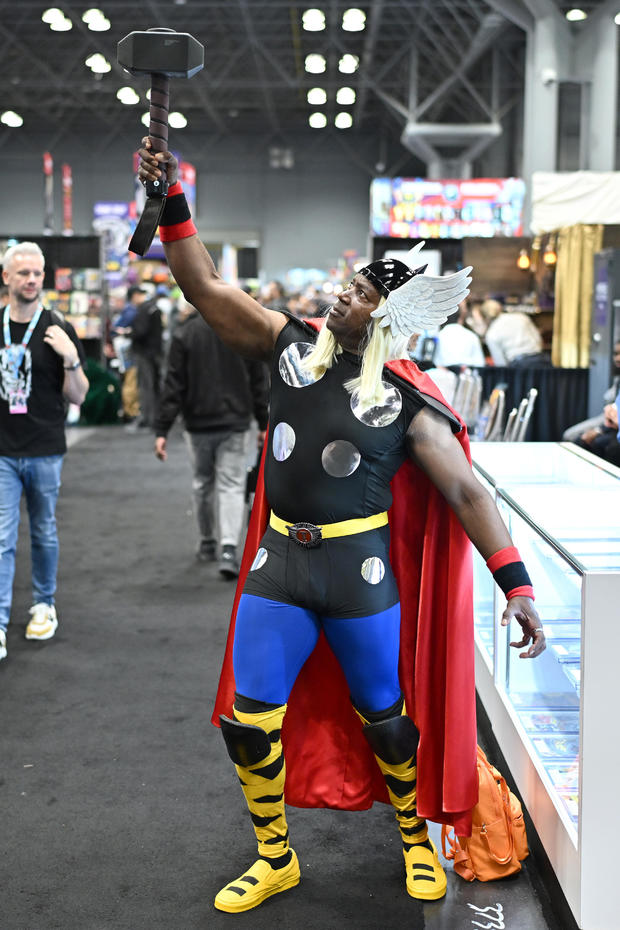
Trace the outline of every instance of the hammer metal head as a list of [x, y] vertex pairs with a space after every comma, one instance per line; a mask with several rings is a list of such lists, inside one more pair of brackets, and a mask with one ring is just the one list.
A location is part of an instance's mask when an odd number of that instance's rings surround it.
[[188, 33], [178, 33], [172, 30], [154, 30], [132, 32], [117, 43], [117, 59], [119, 64], [132, 74], [161, 74], [171, 77], [179, 77], [190, 78], [204, 67], [204, 46]]

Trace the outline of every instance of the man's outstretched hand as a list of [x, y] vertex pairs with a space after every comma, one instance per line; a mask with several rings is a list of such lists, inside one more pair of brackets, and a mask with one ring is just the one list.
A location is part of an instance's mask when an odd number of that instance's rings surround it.
[[534, 658], [543, 652], [546, 647], [545, 635], [542, 629], [542, 623], [531, 598], [523, 596], [517, 596], [510, 599], [503, 613], [501, 622], [502, 626], [508, 626], [513, 618], [519, 622], [523, 632], [523, 638], [519, 641], [510, 642], [510, 646], [516, 648], [524, 648], [531, 642], [527, 651], [520, 653], [520, 658]]
[[138, 170], [138, 175], [141, 183], [158, 180], [162, 177], [161, 166], [162, 162], [166, 167], [168, 184], [171, 186], [178, 180], [178, 163], [176, 158], [170, 152], [152, 153], [152, 143], [150, 137], [147, 136], [142, 139], [142, 146], [138, 151], [141, 160]]

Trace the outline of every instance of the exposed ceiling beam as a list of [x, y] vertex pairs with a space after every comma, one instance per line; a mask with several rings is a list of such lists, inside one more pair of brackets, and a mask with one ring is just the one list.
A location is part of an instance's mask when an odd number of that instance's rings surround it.
[[416, 107], [413, 118], [417, 119], [432, 106], [444, 97], [455, 83], [462, 80], [468, 70], [492, 44], [505, 27], [505, 19], [496, 13], [490, 13], [484, 19], [478, 32], [474, 37], [472, 43], [455, 69], [427, 98]]
[[502, 15], [520, 28], [527, 32], [532, 30], [535, 23], [535, 19], [530, 10], [526, 8], [521, 0], [487, 0], [490, 7]]

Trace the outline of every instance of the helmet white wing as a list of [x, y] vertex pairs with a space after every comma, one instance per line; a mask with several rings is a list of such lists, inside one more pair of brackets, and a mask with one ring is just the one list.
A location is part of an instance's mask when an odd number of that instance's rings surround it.
[[471, 265], [453, 274], [439, 277], [420, 274], [413, 277], [397, 288], [390, 292], [385, 302], [371, 313], [372, 317], [380, 320], [380, 327], [390, 327], [393, 335], [408, 337], [415, 333], [421, 333], [426, 330], [438, 328], [457, 308], [469, 293]]

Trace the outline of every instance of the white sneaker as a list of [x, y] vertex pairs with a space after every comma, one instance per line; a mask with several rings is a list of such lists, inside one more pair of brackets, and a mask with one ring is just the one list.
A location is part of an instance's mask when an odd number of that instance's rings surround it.
[[7, 657], [6, 640], [6, 635], [4, 630], [0, 629], [0, 660], [1, 660]]
[[57, 629], [58, 623], [55, 607], [42, 602], [34, 605], [28, 612], [33, 616], [26, 628], [25, 638], [31, 640], [46, 640], [53, 637]]

